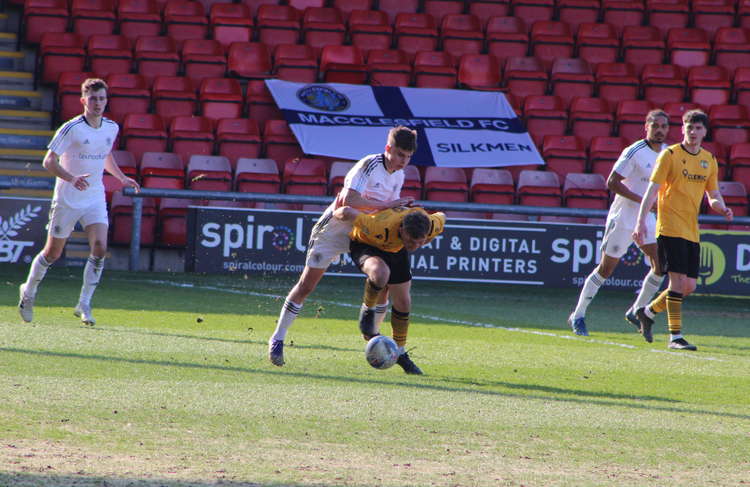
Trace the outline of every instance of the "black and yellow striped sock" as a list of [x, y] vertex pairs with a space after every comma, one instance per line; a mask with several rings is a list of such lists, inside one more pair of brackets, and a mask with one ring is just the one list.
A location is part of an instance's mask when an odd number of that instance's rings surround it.
[[404, 347], [406, 343], [408, 333], [409, 321], [409, 312], [405, 313], [398, 310], [394, 307], [391, 307], [391, 317], [392, 333], [394, 341], [401, 347]]
[[368, 308], [374, 308], [379, 299], [380, 294], [383, 288], [377, 286], [369, 279], [367, 279], [365, 284], [363, 301], [364, 305]]
[[669, 290], [666, 300], [666, 305], [668, 316], [668, 328], [671, 335], [679, 335], [681, 332], [681, 308], [683, 300], [683, 294]]
[[665, 290], [657, 296], [650, 304], [649, 306], [652, 312], [656, 314], [663, 312], [667, 309], [667, 300], [668, 290]]

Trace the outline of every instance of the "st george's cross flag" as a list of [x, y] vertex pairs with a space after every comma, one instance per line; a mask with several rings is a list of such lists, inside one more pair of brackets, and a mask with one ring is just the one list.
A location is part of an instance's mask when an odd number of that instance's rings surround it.
[[273, 79], [265, 82], [305, 153], [353, 160], [357, 160], [365, 154], [383, 152], [388, 130], [397, 125], [404, 125], [418, 131], [418, 148], [412, 159], [413, 164], [452, 167], [491, 167], [515, 165], [545, 164], [523, 125], [502, 93], [458, 90], [355, 85], [331, 83], [306, 84]]

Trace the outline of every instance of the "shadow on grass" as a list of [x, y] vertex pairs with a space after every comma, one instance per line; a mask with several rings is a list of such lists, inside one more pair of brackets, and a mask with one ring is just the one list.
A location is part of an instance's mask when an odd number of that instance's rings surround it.
[[[344, 484], [318, 483], [290, 483], [286, 482], [260, 483], [229, 480], [224, 479], [208, 480], [182, 480], [160, 479], [126, 478], [76, 475], [64, 475], [21, 473], [14, 474], [0, 472], [0, 484], [4, 487], [343, 487]], [[371, 487], [366, 484], [362, 484], [358, 487]], [[351, 487], [353, 484], [348, 483], [344, 485]]]
[[[285, 370], [255, 369], [243, 367], [157, 360], [149, 360], [55, 351], [22, 349], [9, 347], [0, 347], [0, 352], [24, 354], [34, 356], [56, 357], [109, 362], [183, 368], [266, 375], [283, 375], [289, 377], [347, 383], [358, 382], [376, 385], [401, 387], [442, 392], [452, 392], [523, 399], [533, 399], [581, 404], [596, 404], [604, 406], [616, 406], [625, 408], [653, 410], [710, 416], [729, 417], [746, 420], [750, 419], [750, 415], [692, 409], [666, 405], [662, 406], [655, 405], [651, 402], [679, 403], [678, 400], [656, 396], [628, 395], [560, 388], [531, 384], [477, 381], [473, 379], [448, 379], [441, 377], [433, 378], [440, 381], [453, 382], [465, 385], [506, 387], [512, 389], [546, 393], [548, 394], [516, 394], [496, 391], [479, 390], [465, 387], [453, 387], [436, 384], [379, 380], [296, 372]], [[626, 401], [651, 401], [647, 404], [634, 404]], [[549, 394], [561, 394], [577, 397], [554, 397]]]

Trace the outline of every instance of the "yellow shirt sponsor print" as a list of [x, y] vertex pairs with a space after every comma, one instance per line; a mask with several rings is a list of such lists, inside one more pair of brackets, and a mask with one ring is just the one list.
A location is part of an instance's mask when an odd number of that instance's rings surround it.
[[662, 151], [658, 157], [650, 181], [660, 185], [658, 197], [658, 211], [656, 231], [657, 236], [679, 237], [694, 242], [699, 242], [698, 219], [699, 208], [705, 192], [717, 190], [718, 164], [714, 156], [703, 148], [696, 154], [691, 154], [680, 144], [675, 144]]
[[[353, 229], [350, 233], [350, 238], [387, 252], [399, 252], [403, 247], [403, 242], [399, 234], [399, 228], [404, 217], [409, 213], [418, 212], [427, 213], [421, 208], [398, 207], [384, 210], [371, 214], [360, 213], [356, 218], [353, 224]], [[446, 219], [444, 213], [439, 212], [428, 216], [431, 222], [431, 227], [427, 237], [428, 243], [436, 236], [443, 232]]]

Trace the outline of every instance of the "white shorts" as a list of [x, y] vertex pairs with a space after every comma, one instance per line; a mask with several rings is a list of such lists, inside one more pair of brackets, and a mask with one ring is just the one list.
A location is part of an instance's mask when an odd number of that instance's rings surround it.
[[331, 214], [328, 218], [325, 213], [312, 229], [308, 245], [305, 266], [312, 268], [325, 269], [343, 253], [348, 253], [350, 240], [349, 233], [351, 230], [351, 225], [335, 219]]
[[[633, 223], [629, 221], [626, 225], [621, 218], [607, 219], [606, 228], [601, 247], [602, 253], [615, 258], [619, 258], [623, 256], [633, 242], [632, 234], [634, 230]], [[647, 234], [644, 245], [652, 244], [656, 242], [655, 229], [655, 217], [651, 212], [646, 220]]]
[[76, 209], [68, 207], [59, 203], [53, 202], [50, 211], [49, 222], [47, 228], [52, 237], [64, 239], [69, 237], [75, 227], [76, 223], [80, 221], [82, 226], [85, 228], [90, 225], [100, 223], [108, 226], [108, 216], [105, 202], [84, 208]]

